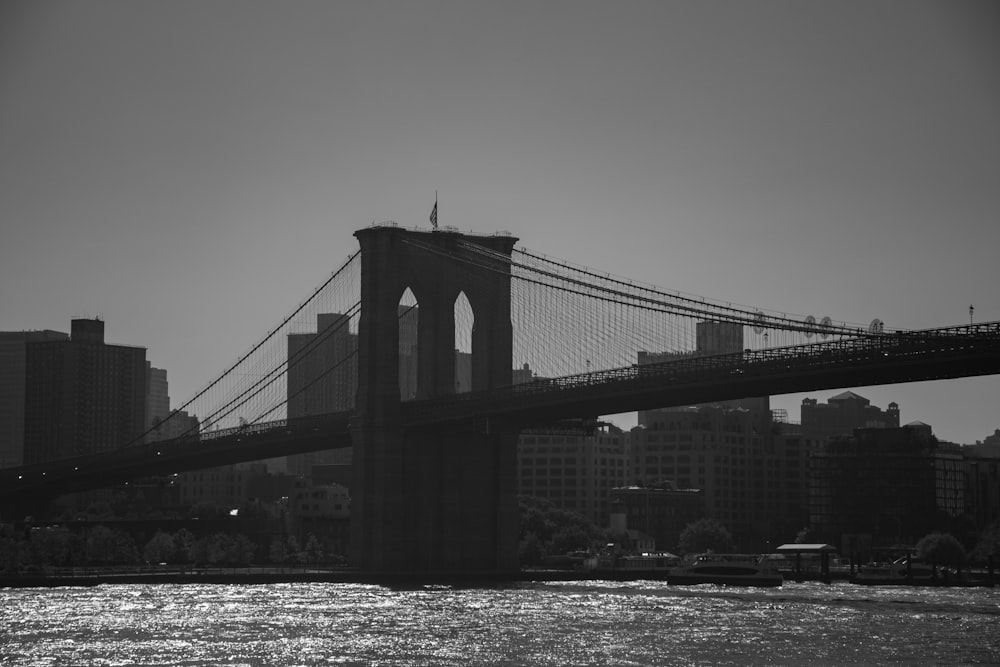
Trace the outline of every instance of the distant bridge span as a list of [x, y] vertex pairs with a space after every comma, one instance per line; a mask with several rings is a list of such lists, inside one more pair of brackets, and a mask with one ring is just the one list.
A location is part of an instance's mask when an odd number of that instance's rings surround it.
[[[712, 356], [683, 356], [661, 363], [627, 367], [536, 381], [484, 391], [413, 401], [401, 404], [405, 428], [438, 432], [540, 426], [563, 420], [732, 399], [832, 389], [1000, 374], [1000, 322], [898, 333], [789, 347]], [[228, 464], [350, 446], [352, 412], [339, 412], [211, 432], [192, 438], [158, 442], [48, 463], [0, 470], [0, 500], [9, 501], [105, 487], [146, 476], [169, 474]]]

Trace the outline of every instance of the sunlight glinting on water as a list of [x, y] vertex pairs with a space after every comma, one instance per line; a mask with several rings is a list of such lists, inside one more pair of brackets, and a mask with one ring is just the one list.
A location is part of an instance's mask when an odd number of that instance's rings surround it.
[[593, 581], [486, 588], [419, 587], [405, 588], [339, 584], [100, 586], [92, 588], [7, 589], [0, 615], [6, 638], [0, 645], [0, 663], [7, 665], [356, 665], [644, 665], [706, 663], [717, 664], [865, 664], [894, 662], [955, 663], [994, 662], [1000, 655], [1000, 592], [989, 589], [870, 588], [847, 585], [789, 584], [777, 589], [665, 586], [657, 582], [614, 583]]

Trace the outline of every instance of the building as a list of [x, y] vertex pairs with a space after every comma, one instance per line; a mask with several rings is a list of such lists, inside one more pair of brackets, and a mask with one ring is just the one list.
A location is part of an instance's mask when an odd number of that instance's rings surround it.
[[[679, 489], [700, 489], [703, 493], [704, 516], [718, 520], [728, 528], [741, 548], [764, 549], [768, 543], [784, 539], [802, 526], [806, 496], [803, 463], [796, 444], [791, 459], [786, 458], [786, 442], [776, 443], [769, 396], [729, 400], [711, 404], [643, 411], [638, 413], [638, 426], [631, 431], [630, 483], [647, 488], [670, 483]], [[744, 349], [743, 325], [703, 320], [696, 325], [696, 347], [693, 352], [667, 353], [638, 352], [638, 365], [702, 356], [741, 353]]]
[[207, 506], [226, 511], [239, 508], [250, 497], [249, 490], [252, 478], [260, 475], [261, 471], [251, 465], [239, 464], [204, 469], [178, 474], [176, 481], [181, 504], [187, 506]]
[[654, 487], [669, 483], [679, 489], [699, 489], [703, 491], [704, 516], [718, 520], [729, 529], [741, 549], [761, 550], [769, 543], [779, 542], [801, 526], [801, 504], [790, 503], [786, 486], [788, 467], [784, 449], [776, 445], [770, 426], [769, 414], [721, 405], [705, 405], [647, 412], [645, 422], [632, 429], [630, 447], [630, 483], [640, 486]]
[[25, 402], [26, 345], [30, 342], [59, 341], [69, 340], [69, 334], [50, 330], [35, 331], [0, 332], [0, 468], [20, 466], [24, 461], [24, 424]]
[[687, 525], [705, 516], [704, 491], [696, 489], [678, 489], [670, 482], [664, 482], [654, 487], [629, 486], [617, 488], [612, 491], [612, 503], [618, 514], [624, 516], [625, 524], [623, 528], [629, 531], [637, 531], [650, 536], [655, 540], [655, 549], [661, 551], [672, 551], [676, 548], [681, 533]]
[[853, 435], [830, 438], [812, 458], [810, 473], [810, 509], [811, 524], [825, 541], [838, 543], [844, 535], [870, 535], [872, 544], [877, 547], [914, 544], [924, 535], [935, 530], [948, 530], [951, 521], [965, 513], [965, 472], [960, 447], [946, 443], [940, 443], [926, 424], [915, 422], [902, 427], [857, 429]]
[[[350, 317], [337, 313], [318, 314], [316, 333], [289, 333], [287, 341], [288, 366], [287, 387], [287, 417], [292, 418], [349, 410], [353, 407], [357, 385], [357, 334], [350, 331]], [[286, 457], [287, 472], [294, 475], [310, 475], [312, 466], [350, 461], [350, 450], [327, 450]]]
[[297, 478], [288, 505], [289, 511], [286, 517], [288, 532], [296, 537], [303, 546], [307, 543], [309, 536], [314, 536], [335, 554], [345, 555], [349, 552], [350, 538], [350, 500], [348, 487], [335, 483], [316, 484], [304, 478]]
[[594, 432], [578, 429], [544, 429], [525, 431], [519, 438], [517, 448], [518, 494], [547, 499], [557, 507], [584, 515], [599, 526], [607, 525], [611, 504], [611, 490], [625, 485], [627, 477], [627, 437], [620, 429], [610, 426]]
[[965, 475], [965, 501], [966, 513], [976, 530], [982, 530], [995, 523], [1000, 521], [1000, 452], [995, 451], [997, 446], [986, 443], [962, 447]]
[[170, 406], [167, 373], [166, 369], [153, 368], [148, 360], [146, 366], [146, 397], [145, 420], [144, 426], [147, 433], [145, 438], [147, 442], [163, 439], [157, 431], [157, 427], [170, 416]]
[[197, 417], [190, 415], [185, 411], [176, 410], [169, 413], [167, 418], [157, 422], [154, 417], [153, 431], [147, 435], [147, 440], [151, 442], [165, 440], [198, 434], [200, 430], [200, 423]]
[[845, 391], [828, 399], [827, 404], [821, 404], [812, 398], [803, 399], [801, 406], [801, 428], [804, 436], [821, 440], [834, 436], [849, 435], [856, 429], [865, 428], [899, 428], [900, 413], [898, 403], [890, 403], [885, 411], [871, 405], [870, 400], [851, 391]]
[[139, 347], [105, 344], [104, 339], [104, 322], [98, 319], [73, 319], [69, 340], [30, 341], [26, 343], [25, 386], [24, 464], [39, 463], [68, 457], [91, 454], [128, 445], [136, 441], [144, 431], [146, 411], [146, 349]]

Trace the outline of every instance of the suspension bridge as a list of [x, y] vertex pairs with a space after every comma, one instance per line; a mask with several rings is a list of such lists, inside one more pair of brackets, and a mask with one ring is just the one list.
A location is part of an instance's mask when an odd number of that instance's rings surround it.
[[855, 386], [965, 377], [1000, 373], [1000, 322], [917, 330], [893, 329], [876, 320], [865, 325], [736, 305], [638, 283], [518, 247], [510, 235], [475, 236], [448, 229], [421, 232], [383, 223], [356, 232], [361, 247], [280, 323], [167, 419], [186, 420], [183, 433], [167, 441], [150, 432], [92, 455], [0, 471], [0, 499], [50, 495], [110, 485], [139, 477], [336, 448], [354, 446], [355, 483], [352, 487], [352, 543], [360, 566], [374, 570], [510, 569], [516, 562], [515, 439], [520, 428], [616, 413], [739, 398]]

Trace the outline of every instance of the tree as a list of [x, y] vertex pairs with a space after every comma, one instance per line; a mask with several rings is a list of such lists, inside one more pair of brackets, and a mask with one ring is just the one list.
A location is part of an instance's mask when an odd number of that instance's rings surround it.
[[14, 536], [0, 537], [0, 571], [16, 572], [30, 563], [30, 559], [28, 543]]
[[299, 546], [299, 543], [295, 535], [289, 535], [285, 548], [285, 557], [287, 562], [294, 564], [302, 562], [303, 555]]
[[795, 535], [794, 543], [799, 544], [810, 544], [815, 543], [818, 541], [816, 532], [809, 526], [805, 526]]
[[714, 519], [703, 518], [686, 525], [679, 538], [678, 548], [683, 553], [697, 553], [707, 551], [726, 552], [732, 550], [732, 538], [730, 532], [721, 523]]
[[305, 547], [304, 549], [306, 562], [314, 564], [320, 562], [323, 558], [323, 551], [319, 541], [314, 534], [310, 533], [307, 538]]
[[64, 566], [73, 565], [80, 551], [80, 540], [65, 528], [38, 528], [31, 530], [29, 542], [31, 559], [35, 564], [44, 565]]
[[271, 563], [286, 563], [286, 550], [284, 541], [278, 537], [274, 537], [271, 542], [268, 553], [268, 558]]
[[965, 549], [957, 539], [949, 533], [934, 532], [924, 536], [916, 545], [916, 553], [918, 558], [940, 565], [949, 565], [960, 568], [965, 557]]
[[86, 553], [89, 560], [94, 563], [103, 565], [122, 564], [134, 564], [138, 559], [138, 552], [132, 537], [120, 530], [114, 530], [102, 525], [98, 525], [89, 531], [86, 537]]
[[520, 540], [518, 547], [518, 556], [520, 564], [538, 564], [542, 563], [545, 555], [541, 542], [534, 532], [530, 532], [524, 538]]
[[143, 560], [149, 563], [157, 563], [173, 561], [175, 556], [176, 550], [175, 538], [169, 534], [162, 531], [157, 532], [143, 547]]
[[241, 533], [233, 540], [229, 556], [229, 560], [232, 564], [246, 566], [251, 564], [254, 560], [257, 547], [247, 536]]
[[234, 549], [233, 538], [225, 533], [219, 532], [198, 540], [195, 546], [196, 561], [202, 563], [210, 565], [222, 565], [230, 563]]
[[519, 542], [519, 554], [522, 563], [538, 562], [546, 555], [563, 554], [569, 551], [586, 549], [596, 542], [606, 541], [605, 533], [584, 515], [558, 508], [548, 500], [527, 496], [519, 496], [520, 519]]
[[993, 523], [981, 532], [978, 540], [973, 550], [972, 554], [978, 561], [984, 561], [991, 557], [1000, 556], [1000, 521]]
[[193, 533], [185, 528], [181, 528], [174, 536], [175, 551], [172, 558], [178, 563], [191, 563], [194, 559], [194, 552], [196, 539]]

